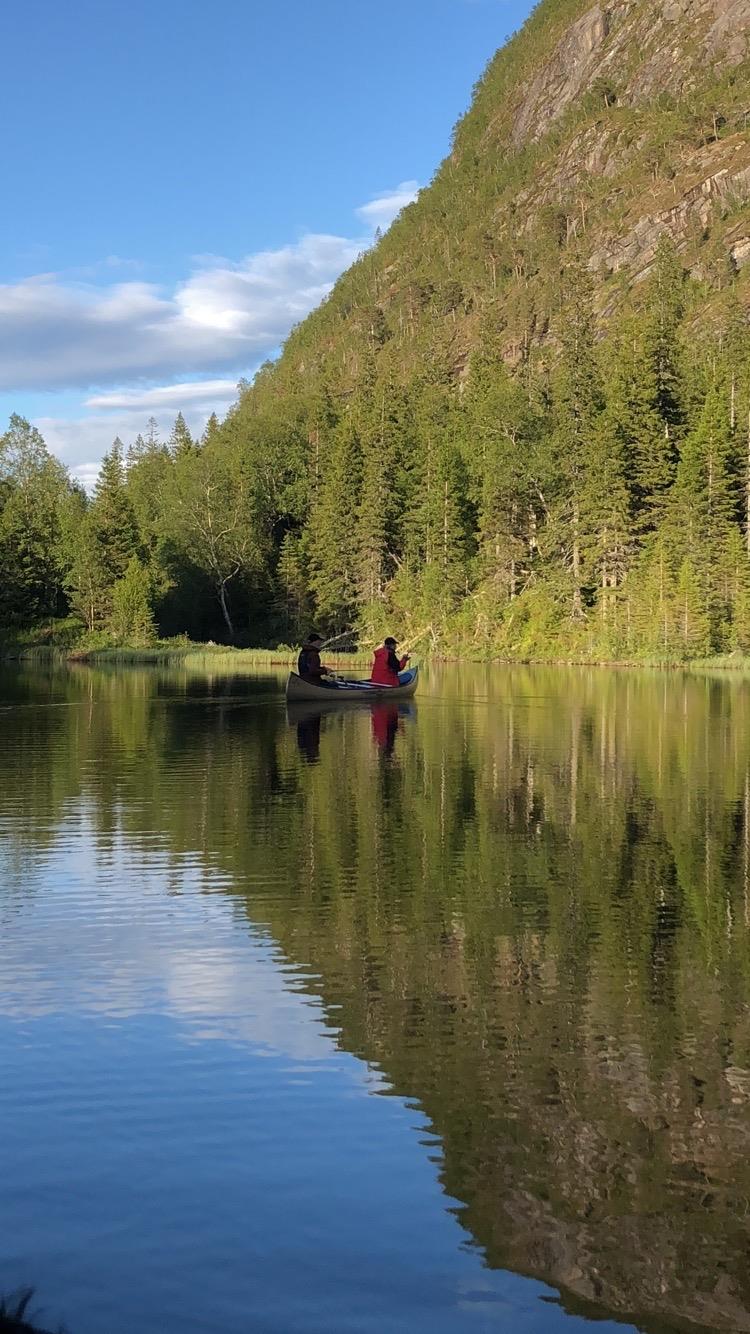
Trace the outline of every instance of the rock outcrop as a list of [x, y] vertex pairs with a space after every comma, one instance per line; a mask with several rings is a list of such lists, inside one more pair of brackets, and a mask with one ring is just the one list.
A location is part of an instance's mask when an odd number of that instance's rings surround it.
[[697, 84], [708, 62], [714, 69], [727, 69], [742, 63], [750, 50], [750, 0], [670, 0], [662, 6], [630, 0], [612, 4], [596, 4], [567, 28], [551, 54], [524, 90], [514, 116], [511, 138], [515, 147], [538, 141], [580, 96], [600, 84], [602, 93], [628, 105], [639, 106], [660, 95], [682, 96]]

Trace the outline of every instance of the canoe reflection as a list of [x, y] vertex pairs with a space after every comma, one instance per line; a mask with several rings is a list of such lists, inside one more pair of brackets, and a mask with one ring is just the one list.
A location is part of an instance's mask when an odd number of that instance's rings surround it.
[[416, 717], [416, 707], [412, 701], [395, 702], [381, 700], [348, 706], [344, 712], [334, 704], [293, 702], [287, 703], [287, 718], [290, 726], [296, 727], [298, 749], [307, 764], [316, 764], [320, 758], [321, 722], [323, 718], [332, 716], [338, 719], [368, 712], [370, 716], [372, 738], [381, 753], [388, 758], [394, 753], [396, 740], [404, 719]]

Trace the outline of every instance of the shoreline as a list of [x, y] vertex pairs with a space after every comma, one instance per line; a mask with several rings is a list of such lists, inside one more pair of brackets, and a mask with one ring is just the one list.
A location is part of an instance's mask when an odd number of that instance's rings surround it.
[[[280, 645], [273, 649], [236, 647], [209, 642], [203, 643], [180, 639], [159, 641], [153, 645], [140, 647], [90, 647], [39, 642], [0, 642], [0, 663], [46, 664], [125, 667], [130, 666], [151, 666], [231, 669], [252, 671], [262, 667], [291, 669], [295, 665], [298, 649], [288, 645]], [[424, 655], [424, 661], [439, 664], [510, 667], [568, 667], [618, 670], [713, 671], [750, 675], [750, 656], [736, 652], [692, 659], [566, 657], [549, 655], [535, 657], [477, 656], [455, 652]], [[332, 651], [326, 655], [336, 670], [359, 669], [370, 665], [370, 653]]]

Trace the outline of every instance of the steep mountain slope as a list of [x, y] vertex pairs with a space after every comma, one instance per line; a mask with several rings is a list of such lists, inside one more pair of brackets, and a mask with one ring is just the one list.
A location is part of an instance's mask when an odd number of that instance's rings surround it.
[[750, 647], [750, 0], [543, 0], [524, 27], [491, 62], [434, 181], [339, 281], [323, 305], [293, 331], [278, 361], [263, 368], [221, 425], [214, 420], [200, 444], [177, 422], [170, 446], [140, 440], [127, 461], [111, 458], [108, 475], [127, 520], [122, 562], [111, 565], [113, 498], [101, 488], [60, 575], [69, 605], [84, 612], [90, 631], [112, 633], [115, 586], [135, 559], [145, 626], [152, 601], [161, 630], [259, 642], [295, 642], [312, 621], [334, 633], [355, 629], [365, 641], [392, 627], [432, 648], [506, 658], [656, 658], [673, 660]]
[[[750, 645], [750, 482], [744, 422], [750, 409], [750, 346], [747, 313], [750, 267], [750, 0], [624, 0], [592, 6], [577, 0], [543, 0], [522, 30], [491, 61], [436, 179], [339, 281], [328, 300], [293, 332], [278, 363], [264, 368], [230, 415], [216, 445], [262, 482], [256, 513], [266, 514], [268, 553], [265, 634], [294, 637], [311, 615], [334, 630], [356, 625], [376, 634], [393, 619], [438, 645], [508, 656], [686, 656]], [[261, 596], [257, 579], [250, 592], [257, 618]]]
[[610, 310], [628, 284], [642, 277], [652, 262], [659, 237], [665, 230], [672, 236], [694, 277], [718, 285], [750, 259], [750, 139], [747, 134], [750, 105], [747, 59], [750, 52], [750, 0], [627, 0], [595, 6], [546, 0], [523, 29], [494, 59], [478, 86], [471, 110], [457, 128], [453, 148], [429, 189], [405, 213], [376, 250], [342, 278], [326, 307], [312, 316], [291, 339], [286, 354], [292, 358], [299, 344], [321, 352], [344, 331], [355, 333], [362, 322], [359, 307], [377, 303], [395, 334], [435, 322], [461, 326], [455, 338], [464, 351], [474, 346], [478, 313], [493, 305], [506, 331], [506, 351], [512, 356], [530, 334], [542, 336], [555, 303], [550, 284], [561, 255], [575, 242], [584, 243], [600, 309]]

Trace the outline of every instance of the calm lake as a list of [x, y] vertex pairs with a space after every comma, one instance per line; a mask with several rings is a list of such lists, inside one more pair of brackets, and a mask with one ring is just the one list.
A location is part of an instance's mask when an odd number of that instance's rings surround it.
[[0, 680], [0, 1293], [34, 1283], [44, 1322], [82, 1334], [499, 1334], [606, 1329], [750, 1330], [750, 683], [719, 676], [573, 669], [432, 668], [412, 705], [286, 710], [282, 674], [239, 677], [80, 668], [4, 670]]

